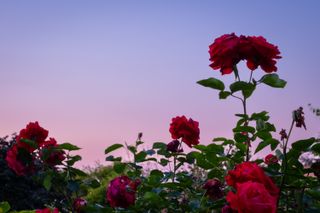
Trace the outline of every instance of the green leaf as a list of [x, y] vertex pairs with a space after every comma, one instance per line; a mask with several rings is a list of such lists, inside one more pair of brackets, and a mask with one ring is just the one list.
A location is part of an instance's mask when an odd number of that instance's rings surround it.
[[216, 142], [221, 142], [219, 141], [223, 142], [227, 140], [226, 138], [222, 137], [219, 137], [215, 138], [211, 141]]
[[266, 140], [265, 140], [261, 142], [260, 142], [255, 151], [255, 154], [265, 148], [266, 146], [271, 145], [271, 149], [273, 150], [276, 149], [277, 146], [280, 142], [278, 140], [271, 138]]
[[305, 151], [315, 142], [315, 138], [313, 137], [305, 140], [301, 140], [297, 141], [292, 144], [292, 148], [299, 151]]
[[193, 146], [194, 148], [199, 150], [202, 151], [206, 151], [207, 149], [208, 148], [204, 145], [200, 145], [202, 144]]
[[203, 157], [198, 157], [196, 163], [198, 164], [196, 165], [206, 170], [210, 169], [215, 167], [215, 165], [208, 161], [202, 156]]
[[245, 153], [247, 148], [246, 144], [242, 143], [236, 143], [236, 146], [241, 152]]
[[228, 91], [220, 91], [219, 95], [219, 99], [225, 99], [232, 94]]
[[205, 87], [208, 87], [214, 89], [223, 91], [225, 88], [224, 83], [221, 81], [215, 78], [210, 78], [202, 80], [201, 80], [197, 82], [199, 84]]
[[230, 85], [230, 89], [232, 93], [239, 91], [242, 91], [243, 96], [246, 98], [250, 97], [253, 92], [255, 89], [255, 85], [253, 85], [253, 84], [242, 81], [239, 81], [235, 82]]
[[121, 163], [122, 157], [116, 157], [115, 159], [115, 157], [111, 155], [105, 158], [107, 159], [104, 160], [109, 161], [120, 161]]
[[76, 175], [81, 177], [85, 177], [89, 175], [88, 174], [79, 169], [71, 167], [70, 169], [69, 167], [70, 172]]
[[266, 129], [266, 125], [265, 121], [261, 119], [257, 119], [256, 122], [256, 127], [257, 131], [260, 131]]
[[270, 132], [264, 131], [258, 131], [256, 134], [256, 136], [263, 140], [266, 140], [272, 138], [272, 136]]
[[144, 151], [143, 151], [139, 152], [139, 153], [135, 155], [135, 162], [141, 162], [145, 161], [145, 159], [147, 155], [148, 154]]
[[312, 151], [319, 155], [320, 153], [320, 144], [319, 143], [314, 145], [311, 147], [311, 149]]
[[235, 133], [234, 138], [234, 140], [238, 143], [242, 143], [247, 141], [248, 140], [248, 136], [244, 135], [240, 133]]
[[101, 185], [98, 179], [92, 178], [88, 178], [90, 179], [86, 179], [82, 182], [87, 186], [93, 188], [97, 188], [101, 186]]
[[23, 138], [21, 139], [20, 140], [20, 141], [27, 144], [33, 148], [36, 148], [34, 149], [38, 148], [38, 145], [35, 141]]
[[153, 149], [166, 149], [166, 145], [167, 146], [165, 143], [161, 142], [157, 142], [153, 143]]
[[234, 127], [233, 132], [249, 132], [253, 134], [255, 132], [255, 128], [250, 126], [239, 126], [235, 128]]
[[52, 175], [51, 174], [47, 174], [44, 179], [43, 182], [43, 186], [47, 189], [45, 190], [50, 191], [52, 184]]
[[70, 151], [80, 150], [81, 148], [78, 147], [70, 143], [64, 143], [59, 145], [58, 144], [58, 149], [62, 149]]
[[265, 75], [258, 81], [261, 82], [269, 86], [276, 88], [283, 88], [285, 87], [287, 82], [284, 80], [280, 79], [278, 75], [276, 74], [267, 74]]
[[222, 145], [212, 144], [214, 143], [210, 144], [207, 146], [207, 153], [208, 151], [211, 155], [213, 153], [218, 154], [222, 154], [224, 151], [224, 149]]
[[168, 164], [169, 160], [163, 158], [160, 160], [160, 164], [163, 166], [166, 166]]
[[107, 154], [120, 148], [124, 146], [121, 144], [114, 144], [105, 149], [105, 154]]
[[81, 160], [83, 158], [79, 155], [75, 155], [77, 156], [69, 156], [69, 159], [66, 161], [69, 166], [73, 166], [76, 162]]
[[253, 113], [250, 118], [250, 120], [256, 120], [260, 119], [264, 121], [267, 121], [269, 118], [268, 114], [267, 116], [268, 112], [267, 111], [263, 111], [259, 113]]
[[150, 176], [156, 176], [161, 178], [159, 179], [163, 178], [163, 172], [159, 170], [155, 169], [156, 170], [152, 170], [150, 173]]
[[123, 173], [126, 167], [126, 164], [125, 163], [115, 162], [113, 168], [115, 172], [119, 174]]
[[7, 213], [10, 209], [11, 208], [9, 203], [7, 202], [0, 202], [0, 213]]

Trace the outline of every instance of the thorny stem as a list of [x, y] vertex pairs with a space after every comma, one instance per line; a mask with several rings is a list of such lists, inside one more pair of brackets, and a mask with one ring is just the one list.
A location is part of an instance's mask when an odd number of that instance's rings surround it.
[[281, 179], [279, 194], [277, 203], [277, 207], [279, 205], [279, 201], [281, 196], [281, 191], [282, 191], [284, 186], [286, 173], [287, 167], [287, 147], [290, 136], [293, 128], [294, 124], [295, 121], [293, 119], [292, 121], [288, 135], [288, 136], [284, 142], [283, 147], [283, 164], [282, 173], [283, 175]]

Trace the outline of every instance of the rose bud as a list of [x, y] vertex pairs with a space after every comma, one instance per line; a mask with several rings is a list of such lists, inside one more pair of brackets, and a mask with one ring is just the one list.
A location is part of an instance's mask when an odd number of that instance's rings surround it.
[[87, 201], [85, 199], [81, 198], [76, 198], [73, 203], [73, 207], [76, 212], [78, 213], [82, 212], [84, 211], [82, 211], [87, 204]]
[[178, 140], [175, 140], [171, 141], [171, 142], [167, 144], [167, 151], [169, 151], [173, 153], [182, 152], [183, 152], [183, 150], [181, 147], [179, 150], [180, 142]]
[[222, 183], [216, 178], [212, 179], [208, 179], [204, 186], [203, 185], [203, 189], [207, 190], [206, 193], [206, 195], [210, 197], [212, 200], [216, 200], [222, 198], [224, 194], [223, 195], [222, 187]]
[[221, 210], [221, 213], [232, 213], [236, 211], [233, 211], [231, 207], [229, 205], [225, 205]]
[[268, 154], [265, 158], [264, 162], [268, 165], [274, 164], [278, 162], [278, 160], [277, 156], [276, 156], [272, 154]]

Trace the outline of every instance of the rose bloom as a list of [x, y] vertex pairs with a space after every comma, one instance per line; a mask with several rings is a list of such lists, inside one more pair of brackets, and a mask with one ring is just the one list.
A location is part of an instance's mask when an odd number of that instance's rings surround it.
[[39, 209], [34, 212], [37, 213], [59, 213], [59, 209], [55, 208], [53, 210], [49, 208], [44, 208], [46, 209]]
[[239, 183], [243, 183], [249, 181], [257, 182], [263, 184], [269, 192], [273, 196], [277, 197], [279, 193], [279, 189], [270, 178], [264, 172], [262, 168], [255, 163], [249, 162], [243, 162], [243, 163], [236, 165], [235, 169], [233, 170], [228, 171], [228, 174], [225, 179], [228, 185], [233, 187], [237, 190], [237, 184]]
[[228, 205], [226, 205], [221, 209], [221, 213], [236, 213], [236, 211], [233, 211], [231, 207]]
[[136, 199], [136, 192], [137, 186], [141, 183], [137, 180], [133, 182], [129, 177], [125, 176], [119, 176], [112, 180], [109, 185], [107, 191], [106, 196], [109, 203], [112, 208], [117, 207], [128, 208], [129, 206], [134, 204]]
[[264, 37], [260, 36], [248, 36], [246, 37], [242, 36], [241, 39], [245, 39], [249, 42], [243, 42], [246, 43], [244, 44], [250, 46], [244, 50], [244, 48], [242, 49], [242, 53], [247, 61], [247, 67], [252, 71], [256, 69], [260, 66], [262, 70], [263, 70], [268, 73], [274, 72], [277, 71], [277, 67], [275, 66], [276, 62], [275, 58], [276, 59], [280, 59], [281, 58], [280, 53], [277, 46], [267, 42], [267, 41]]
[[18, 176], [22, 176], [27, 174], [33, 172], [34, 168], [33, 167], [33, 158], [31, 154], [27, 150], [22, 147], [19, 146], [19, 144], [14, 144], [7, 152], [6, 156], [6, 160], [8, 167], [14, 171]]
[[48, 165], [52, 167], [53, 167], [56, 165], [61, 164], [61, 163], [65, 158], [65, 152], [62, 150], [57, 150], [55, 149], [58, 145], [56, 140], [54, 138], [50, 138], [47, 142], [46, 140], [45, 142], [41, 149], [40, 154], [41, 159]]
[[179, 150], [180, 142], [178, 140], [175, 140], [171, 141], [171, 142], [167, 144], [167, 151], [169, 151], [173, 153], [182, 152], [183, 152], [183, 150], [181, 147]]
[[219, 69], [222, 74], [228, 74], [232, 73], [234, 65], [236, 65], [239, 61], [243, 59], [240, 55], [238, 50], [239, 44], [240, 41], [238, 36], [237, 36], [233, 33], [229, 34], [227, 34], [223, 35], [218, 38], [215, 39], [214, 43], [209, 46], [210, 61], [212, 62], [210, 65], [214, 70]]
[[228, 74], [232, 73], [234, 66], [238, 64], [242, 60], [247, 60], [247, 67], [252, 71], [256, 69], [260, 66], [265, 72], [269, 73], [277, 71], [276, 63], [276, 59], [281, 58], [280, 53], [277, 46], [270, 43], [264, 38], [261, 36], [244, 36], [242, 35], [239, 37], [233, 33], [223, 35], [216, 39], [215, 39], [214, 43], [209, 46], [210, 61], [213, 62], [209, 65], [215, 70], [220, 69], [221, 74]]
[[81, 198], [76, 198], [73, 203], [73, 206], [74, 210], [78, 213], [82, 212], [83, 208], [87, 205], [87, 201], [85, 199]]
[[184, 116], [178, 116], [174, 118], [172, 118], [172, 121], [169, 130], [173, 139], [178, 139], [182, 138], [182, 141], [187, 144], [190, 148], [194, 145], [200, 144], [199, 143], [199, 137], [200, 131], [198, 122], [193, 120], [190, 118], [188, 119]]
[[212, 200], [216, 200], [222, 198], [224, 194], [222, 190], [222, 183], [216, 178], [212, 179], [210, 179], [204, 184], [203, 189], [207, 190], [206, 191], [206, 195], [210, 197]]
[[273, 154], [269, 154], [265, 157], [264, 162], [268, 165], [274, 164], [278, 162], [278, 158], [274, 155]]
[[44, 142], [48, 135], [48, 130], [45, 129], [39, 126], [38, 122], [37, 121], [33, 123], [31, 122], [27, 125], [25, 129], [22, 129], [16, 139], [17, 141], [17, 143], [21, 143], [21, 145], [31, 152], [35, 150], [35, 148], [21, 141], [21, 139], [26, 139], [34, 141], [38, 146], [38, 147], [42, 146]]
[[226, 199], [229, 203], [232, 209], [236, 210], [240, 213], [276, 213], [277, 204], [277, 200], [274, 196], [270, 195], [268, 191], [263, 184], [255, 182], [250, 181], [243, 183], [237, 183], [237, 193], [229, 192], [226, 197]]

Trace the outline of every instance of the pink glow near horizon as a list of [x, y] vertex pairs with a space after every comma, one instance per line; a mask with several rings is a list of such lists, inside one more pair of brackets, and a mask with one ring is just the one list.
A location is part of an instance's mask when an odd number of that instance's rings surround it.
[[[133, 143], [139, 131], [144, 133], [145, 147], [150, 147], [152, 142], [159, 141], [167, 142], [171, 141], [168, 129], [172, 116], [185, 115], [199, 121], [201, 132], [200, 139], [201, 143], [207, 144], [216, 136], [232, 137], [232, 129], [236, 121], [234, 114], [242, 112], [241, 104], [236, 100], [218, 101], [217, 92], [199, 86], [194, 82], [209, 77], [216, 77], [230, 83], [234, 76], [221, 76], [219, 72], [209, 69], [208, 47], [214, 39], [222, 34], [233, 32], [246, 35], [263, 35], [270, 42], [278, 45], [283, 57], [277, 64], [280, 77], [288, 81], [287, 87], [282, 90], [261, 86], [249, 102], [249, 112], [266, 110], [270, 112], [272, 122], [276, 125], [278, 130], [289, 127], [292, 110], [304, 105], [308, 130], [295, 129], [292, 137], [296, 139], [315, 136], [319, 131], [319, 117], [315, 117], [307, 107], [308, 102], [320, 108], [319, 89], [320, 72], [319, 67], [320, 31], [318, 27], [319, 14], [317, 10], [320, 5], [317, 1], [311, 1], [306, 4], [295, 2], [289, 4], [277, 1], [242, 3], [234, 1], [232, 7], [226, 3], [210, 1], [192, 2], [193, 1], [157, 2], [140, 1], [136, 3], [128, 1], [110, 2], [98, 1], [94, 3], [83, 1], [54, 2], [30, 1], [18, 5], [12, 2], [0, 3], [0, 27], [4, 30], [0, 37], [0, 76], [2, 80], [0, 87], [0, 94], [2, 98], [1, 110], [0, 137], [21, 130], [29, 121], [39, 121], [40, 125], [49, 130], [49, 135], [56, 138], [59, 143], [70, 142], [82, 147], [83, 160], [81, 165], [94, 164], [95, 159], [104, 163], [104, 149], [113, 143]], [[263, 73], [258, 69], [253, 75], [258, 79]], [[240, 66], [242, 74], [248, 73], [244, 66]]]

